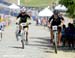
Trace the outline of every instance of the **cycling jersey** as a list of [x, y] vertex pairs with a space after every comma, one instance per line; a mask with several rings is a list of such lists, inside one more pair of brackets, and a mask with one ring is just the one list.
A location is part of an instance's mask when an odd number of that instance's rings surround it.
[[16, 17], [19, 18], [20, 18], [20, 22], [18, 23], [26, 23], [27, 22], [27, 18], [29, 18], [31, 17], [27, 14], [25, 12], [23, 16], [21, 13]]
[[[57, 16], [57, 19], [54, 18], [54, 15], [52, 15], [49, 20], [49, 23], [50, 21], [52, 26], [57, 25], [57, 26], [61, 24], [61, 20], [65, 20], [63, 19], [65, 18]], [[52, 20], [52, 21], [51, 22], [51, 20]]]

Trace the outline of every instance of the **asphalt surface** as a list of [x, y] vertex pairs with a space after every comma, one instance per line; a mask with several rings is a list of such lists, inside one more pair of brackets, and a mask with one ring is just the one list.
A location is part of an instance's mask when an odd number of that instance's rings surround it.
[[27, 46], [25, 43], [25, 48], [24, 49], [20, 48], [22, 47], [21, 44], [20, 39], [18, 42], [16, 39], [15, 35], [16, 25], [14, 23], [7, 27], [5, 29], [3, 32], [3, 37], [1, 41], [0, 42], [0, 58], [75, 58], [75, 50], [69, 50], [66, 48], [58, 48], [58, 54], [55, 54], [54, 49], [50, 43], [49, 30], [48, 29], [41, 26], [37, 26], [36, 27], [35, 22], [32, 22], [31, 26], [30, 24], [29, 33], [29, 40]]

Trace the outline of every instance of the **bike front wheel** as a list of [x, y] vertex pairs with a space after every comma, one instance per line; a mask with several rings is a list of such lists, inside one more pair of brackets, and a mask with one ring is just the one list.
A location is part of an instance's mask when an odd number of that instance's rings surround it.
[[53, 43], [56, 55], [57, 53], [57, 32], [54, 32], [54, 41], [53, 42], [55, 43]]
[[53, 43], [55, 50], [56, 55], [57, 53], [57, 44], [55, 43]]

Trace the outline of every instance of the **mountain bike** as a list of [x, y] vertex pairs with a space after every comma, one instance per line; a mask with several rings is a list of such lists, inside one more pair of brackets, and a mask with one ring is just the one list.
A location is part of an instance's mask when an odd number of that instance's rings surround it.
[[[20, 26], [21, 26], [21, 30], [20, 34], [18, 33], [19, 31], [19, 24], [18, 24], [16, 32], [16, 36], [17, 40], [19, 40], [18, 37], [19, 35], [21, 37], [22, 48], [24, 49], [24, 45], [25, 39], [25, 28], [23, 27], [30, 25], [32, 23], [21, 23]], [[26, 37], [26, 42], [28, 40]]]
[[54, 34], [53, 45], [55, 49], [55, 53], [57, 54], [57, 40], [58, 36], [57, 38], [58, 33], [58, 29], [57, 31], [58, 27], [56, 25], [54, 26], [52, 26], [53, 34]]

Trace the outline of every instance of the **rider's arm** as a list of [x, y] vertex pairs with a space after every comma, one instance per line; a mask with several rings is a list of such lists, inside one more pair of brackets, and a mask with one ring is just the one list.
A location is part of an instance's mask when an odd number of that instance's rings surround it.
[[52, 18], [53, 20], [53, 14], [49, 19], [48, 23], [48, 27], [50, 27], [51, 23]]
[[21, 12], [17, 17], [17, 20], [20, 16], [21, 18]]
[[19, 19], [21, 15], [19, 14], [16, 18], [16, 24], [20, 23], [19, 22]]
[[26, 16], [30, 19], [32, 18], [28, 15]]
[[61, 17], [61, 25], [65, 24], [64, 23], [64, 19], [65, 18]]
[[53, 18], [53, 14], [49, 19], [48, 23], [49, 22], [50, 24], [50, 22]]
[[31, 24], [31, 18], [27, 13], [27, 17], [29, 18], [27, 21], [28, 24]]

